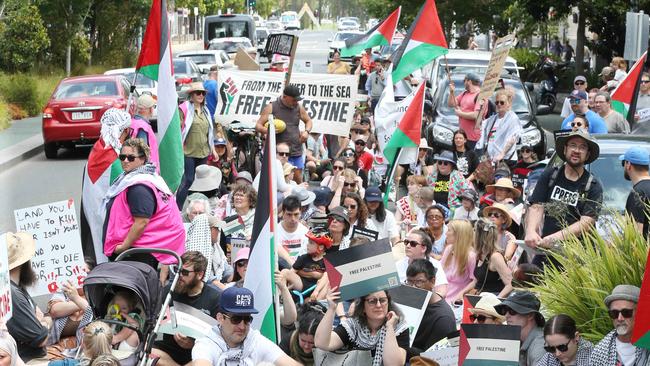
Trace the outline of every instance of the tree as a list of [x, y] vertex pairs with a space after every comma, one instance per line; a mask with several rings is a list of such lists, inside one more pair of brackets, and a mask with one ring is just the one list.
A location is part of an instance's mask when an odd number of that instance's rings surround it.
[[30, 5], [26, 5], [14, 10], [6, 13], [5, 21], [0, 32], [0, 39], [4, 40], [0, 44], [0, 65], [4, 70], [12, 72], [22, 72], [27, 71], [41, 59], [44, 51], [49, 45], [49, 39], [41, 17], [37, 7]]

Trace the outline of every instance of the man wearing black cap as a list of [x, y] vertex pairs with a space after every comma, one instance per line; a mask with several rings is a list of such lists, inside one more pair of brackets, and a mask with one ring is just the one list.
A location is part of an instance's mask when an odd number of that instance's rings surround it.
[[192, 351], [193, 366], [256, 365], [262, 363], [291, 366], [300, 364], [290, 358], [275, 344], [263, 336], [258, 330], [252, 329], [250, 325], [253, 319], [252, 314], [259, 313], [254, 307], [253, 293], [247, 289], [234, 286], [224, 290], [220, 298], [219, 309], [216, 318], [219, 325], [211, 330], [208, 336], [198, 339]]
[[459, 126], [467, 135], [467, 144], [470, 150], [473, 150], [480, 137], [480, 129], [476, 128], [476, 121], [479, 112], [480, 106], [476, 101], [480, 88], [481, 79], [476, 73], [469, 73], [465, 75], [464, 84], [465, 90], [458, 96], [455, 95], [455, 85], [451, 81], [449, 85], [450, 90], [448, 102], [448, 106], [454, 108], [455, 112], [459, 119]]
[[507, 325], [521, 326], [520, 341], [521, 341], [519, 363], [520, 366], [535, 366], [545, 353], [544, 347], [545, 343], [543, 329], [545, 322], [543, 315], [539, 312], [540, 306], [540, 301], [536, 298], [534, 294], [528, 291], [512, 292], [501, 304], [495, 306], [495, 310], [500, 314], [505, 316]]
[[[313, 128], [312, 121], [303, 106], [298, 103], [302, 100], [300, 89], [294, 85], [289, 85], [284, 88], [283, 95], [273, 102], [268, 104], [263, 110], [259, 119], [256, 124], [256, 130], [265, 136], [268, 132], [266, 124], [271, 113], [275, 119], [284, 121], [286, 125], [286, 129], [281, 133], [277, 133], [276, 138], [277, 143], [285, 142], [289, 145], [290, 149], [289, 163], [296, 167], [294, 171], [294, 181], [298, 183], [302, 183], [302, 171], [304, 167], [303, 149], [302, 145], [306, 142]], [[300, 121], [304, 121], [304, 131], [299, 130]]]

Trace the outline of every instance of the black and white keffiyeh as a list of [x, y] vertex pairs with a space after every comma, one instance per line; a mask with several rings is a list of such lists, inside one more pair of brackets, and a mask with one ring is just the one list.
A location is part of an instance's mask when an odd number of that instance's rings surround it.
[[[593, 348], [593, 344], [590, 342], [582, 338], [578, 342], [578, 346], [575, 363], [575, 366], [590, 366], [590, 358]], [[546, 352], [537, 364], [537, 366], [562, 366], [562, 364], [553, 354]]]
[[[594, 348], [591, 354], [589, 365], [592, 366], [616, 366], [618, 363], [618, 356], [616, 346], [616, 341], [617, 335], [616, 330], [613, 330], [604, 337]], [[637, 347], [636, 349], [634, 366], [650, 366], [650, 351]]]
[[[385, 323], [373, 336], [367, 326], [362, 325], [357, 318], [353, 317], [345, 320], [341, 324], [353, 341], [356, 347], [369, 350], [375, 350], [372, 366], [379, 366], [383, 365], [383, 355], [386, 332], [386, 327]], [[400, 321], [396, 326], [395, 331], [396, 336], [409, 328], [404, 321]]]

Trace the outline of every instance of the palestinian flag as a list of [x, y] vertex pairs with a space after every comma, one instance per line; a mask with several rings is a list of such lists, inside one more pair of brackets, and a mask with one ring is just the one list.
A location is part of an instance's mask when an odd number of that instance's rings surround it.
[[184, 169], [184, 162], [181, 132], [181, 124], [178, 109], [178, 97], [173, 73], [169, 23], [167, 15], [167, 0], [153, 0], [140, 54], [137, 62], [136, 71], [158, 82], [157, 93], [158, 132], [157, 139], [159, 143], [160, 173], [172, 192], [176, 191], [180, 184]]
[[613, 109], [623, 115], [631, 125], [634, 123], [634, 115], [636, 111], [636, 103], [638, 96], [641, 77], [646, 62], [647, 50], [636, 62], [630, 70], [627, 75], [620, 83], [616, 89], [612, 93], [611, 97]]
[[[384, 148], [383, 155], [389, 162], [387, 187], [384, 199], [385, 203], [387, 203], [389, 193], [396, 167], [400, 164], [409, 164], [416, 161], [418, 148], [420, 143], [421, 136], [422, 118], [424, 102], [424, 93], [425, 83], [421, 83], [412, 100], [397, 127]], [[409, 153], [410, 158], [399, 158], [405, 151]]]
[[95, 258], [97, 264], [109, 261], [103, 252], [103, 242], [102, 238], [104, 221], [106, 212], [102, 206], [103, 199], [112, 183], [118, 175], [122, 173], [122, 168], [118, 158], [118, 154], [112, 146], [106, 144], [101, 137], [94, 145], [89, 155], [88, 161], [84, 170], [84, 174], [82, 186], [81, 215], [81, 233], [84, 253], [90, 257], [94, 250]]
[[257, 204], [254, 219], [247, 273], [244, 282], [244, 287], [252, 291], [254, 298], [254, 306], [260, 313], [253, 315], [252, 329], [257, 329], [267, 338], [278, 345], [280, 340], [279, 335], [278, 306], [279, 300], [274, 281], [274, 276], [277, 260], [277, 252], [275, 246], [275, 234], [277, 222], [276, 187], [275, 161], [276, 151], [275, 130], [274, 123], [269, 123], [269, 129], [263, 155], [259, 184]]
[[392, 44], [392, 40], [398, 23], [401, 11], [401, 5], [385, 19], [373, 27], [367, 33], [345, 40], [345, 48], [341, 48], [341, 57], [351, 57], [355, 56], [368, 48], [372, 48], [376, 46], [388, 45]]
[[637, 347], [648, 349], [650, 349], [650, 270], [648, 266], [650, 263], [650, 250], [649, 252], [644, 277], [642, 283], [640, 296], [638, 301], [632, 338], [632, 343]]
[[414, 22], [411, 26], [403, 42], [393, 56], [393, 84], [405, 78], [415, 70], [427, 64], [436, 58], [448, 53], [448, 47], [438, 15], [434, 0], [426, 0], [425, 4], [421, 8]]

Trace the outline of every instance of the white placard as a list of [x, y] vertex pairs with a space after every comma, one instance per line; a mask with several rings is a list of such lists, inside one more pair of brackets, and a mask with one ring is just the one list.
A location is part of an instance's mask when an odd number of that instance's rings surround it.
[[16, 210], [14, 212], [17, 231], [23, 231], [32, 234], [35, 241], [35, 254], [31, 261], [32, 266], [38, 278], [37, 284], [28, 290], [32, 296], [39, 296], [53, 293], [60, 289], [65, 281], [70, 280], [75, 286], [80, 287], [85, 277], [84, 260], [80, 237], [79, 226], [75, 210], [74, 201], [71, 199], [66, 201], [62, 201]]
[[425, 357], [435, 361], [441, 366], [458, 366], [459, 347], [448, 347], [432, 351], [428, 351], [420, 355], [423, 357]]
[[8, 256], [7, 249], [6, 234], [2, 234], [0, 237], [0, 318], [4, 323], [12, 317], [12, 306], [10, 280], [8, 264]]

